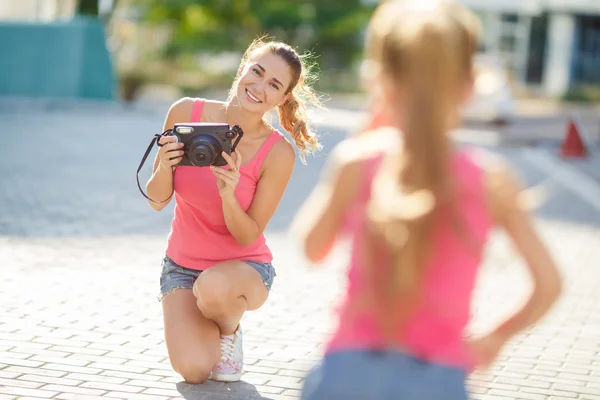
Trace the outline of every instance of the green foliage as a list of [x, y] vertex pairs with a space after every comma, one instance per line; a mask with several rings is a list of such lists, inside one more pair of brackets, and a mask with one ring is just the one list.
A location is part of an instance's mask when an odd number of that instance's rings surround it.
[[77, 15], [83, 15], [98, 16], [99, 12], [99, 7], [98, 0], [79, 0], [77, 4]]
[[243, 51], [254, 38], [266, 34], [276, 39], [287, 42], [303, 51], [308, 50], [319, 55], [321, 68], [343, 69], [359, 55], [362, 45], [362, 31], [372, 11], [372, 6], [363, 5], [360, 0], [135, 0], [143, 11], [144, 20], [153, 24], [170, 24], [174, 29], [172, 41], [165, 50], [165, 56], [172, 57], [188, 52], [205, 51]]
[[586, 86], [577, 86], [572, 88], [563, 96], [562, 100], [566, 102], [596, 103], [600, 104], [600, 85], [588, 85]]

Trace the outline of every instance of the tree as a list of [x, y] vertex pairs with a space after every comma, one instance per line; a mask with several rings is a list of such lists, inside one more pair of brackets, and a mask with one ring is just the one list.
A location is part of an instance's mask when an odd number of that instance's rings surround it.
[[79, 15], [86, 15], [93, 16], [97, 17], [99, 13], [99, 0], [79, 0], [77, 4], [77, 8], [76, 13]]
[[303, 51], [310, 50], [322, 56], [321, 68], [344, 68], [358, 55], [362, 46], [362, 29], [370, 16], [373, 6], [366, 5], [360, 0], [164, 0], [136, 0], [136, 4], [141, 7], [144, 20], [153, 24], [171, 24], [174, 30], [172, 40], [165, 50], [167, 56], [173, 56], [188, 52], [195, 52], [201, 49], [205, 51], [243, 51], [254, 38], [267, 34], [281, 40], [288, 42]]
[[77, 4], [76, 15], [86, 15], [96, 17], [102, 17], [105, 22], [111, 19], [112, 14], [116, 8], [119, 0], [112, 0], [110, 4], [110, 9], [102, 15], [100, 15], [100, 0], [78, 0]]

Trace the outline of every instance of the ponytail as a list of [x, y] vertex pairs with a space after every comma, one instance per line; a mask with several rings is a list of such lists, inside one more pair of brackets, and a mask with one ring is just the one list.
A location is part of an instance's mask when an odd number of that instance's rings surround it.
[[[415, 307], [404, 307], [400, 316], [392, 309], [400, 298], [406, 306], [417, 302], [419, 290], [434, 242], [433, 229], [440, 224], [440, 217], [448, 215], [452, 220], [442, 222], [457, 225], [458, 213], [453, 210], [455, 190], [451, 164], [452, 147], [448, 134], [456, 117], [457, 102], [468, 80], [475, 41], [470, 21], [455, 5], [440, 2], [435, 11], [426, 11], [394, 2], [387, 2], [378, 9], [370, 24], [367, 45], [367, 56], [377, 63], [388, 84], [400, 88], [396, 91], [402, 95], [401, 115], [403, 128], [400, 155], [386, 155], [379, 166], [371, 187], [371, 197], [367, 206], [367, 233], [364, 239], [367, 275], [370, 285], [370, 299], [376, 302], [380, 322], [386, 333], [398, 332], [399, 324], [404, 323]], [[385, 272], [376, 274], [371, 267], [376, 260], [382, 261], [381, 254], [385, 254]], [[390, 312], [398, 318], [391, 318]]]
[[[278, 107], [278, 112], [280, 123], [285, 130], [290, 134], [293, 139], [295, 144], [300, 151], [300, 158], [304, 164], [305, 160], [304, 154], [309, 151], [315, 151], [321, 149], [321, 146], [317, 140], [316, 135], [309, 128], [307, 124], [308, 118], [308, 111], [304, 102], [299, 100], [293, 90], [284, 103]], [[299, 82], [298, 87], [303, 85]]]

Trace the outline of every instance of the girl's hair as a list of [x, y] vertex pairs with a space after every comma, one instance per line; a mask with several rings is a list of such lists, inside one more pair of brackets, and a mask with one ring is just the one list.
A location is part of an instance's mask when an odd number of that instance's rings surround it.
[[[472, 60], [477, 47], [478, 19], [462, 6], [450, 1], [420, 0], [408, 1], [395, 0], [387, 2], [378, 7], [369, 24], [366, 39], [366, 63], [379, 73], [388, 90], [394, 90], [402, 95], [401, 115], [403, 126], [400, 154], [384, 156], [374, 178], [367, 210], [367, 229], [363, 244], [366, 256], [365, 268], [371, 270], [367, 276], [371, 285], [371, 300], [378, 302], [375, 306], [388, 333], [396, 332], [408, 313], [403, 312], [400, 316], [394, 306], [400, 300], [414, 305], [433, 240], [433, 229], [439, 221], [440, 209], [448, 210], [453, 225], [458, 226], [458, 213], [453, 209], [454, 187], [450, 162], [452, 148], [448, 133], [472, 74]], [[368, 266], [381, 262], [387, 267], [377, 272]], [[403, 307], [403, 310], [414, 310], [415, 307]], [[395, 322], [390, 314], [397, 315]]]
[[308, 152], [319, 150], [321, 146], [318, 141], [315, 134], [308, 125], [308, 117], [307, 102], [321, 108], [320, 102], [310, 86], [314, 77], [310, 73], [311, 66], [304, 61], [309, 55], [299, 55], [294, 48], [285, 43], [277, 41], [269, 41], [265, 38], [258, 38], [252, 42], [243, 55], [239, 69], [229, 94], [229, 101], [233, 98], [237, 90], [237, 85], [247, 63], [267, 52], [280, 56], [288, 65], [292, 71], [292, 80], [285, 93], [290, 95], [285, 102], [277, 107], [280, 124], [292, 137], [296, 145], [301, 150], [300, 159], [305, 162], [304, 155]]

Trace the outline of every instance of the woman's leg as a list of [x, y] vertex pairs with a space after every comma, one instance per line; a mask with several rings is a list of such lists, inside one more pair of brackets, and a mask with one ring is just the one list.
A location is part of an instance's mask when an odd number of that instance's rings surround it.
[[166, 294], [162, 299], [165, 333], [165, 339], [171, 364], [174, 370], [180, 374], [186, 382], [195, 384], [203, 382], [208, 379], [213, 368], [219, 362], [221, 355], [219, 328], [217, 324], [203, 316], [196, 303], [196, 299], [191, 289], [176, 289]]
[[194, 284], [193, 291], [196, 298], [197, 307], [204, 316], [218, 324], [221, 335], [232, 335], [236, 330], [244, 312], [257, 309], [264, 304], [268, 296], [268, 290], [259, 272], [244, 261], [232, 260], [215, 265], [202, 272]]
[[243, 348], [242, 331], [239, 325], [241, 319], [245, 311], [258, 309], [266, 300], [268, 295], [267, 282], [272, 282], [274, 272], [271, 266], [252, 262], [253, 266], [241, 261], [228, 261], [211, 267], [203, 272], [194, 283], [193, 289], [198, 308], [202, 314], [216, 323], [219, 327], [221, 335], [221, 359], [212, 372], [211, 378], [218, 381], [231, 382], [240, 380], [243, 370]]

